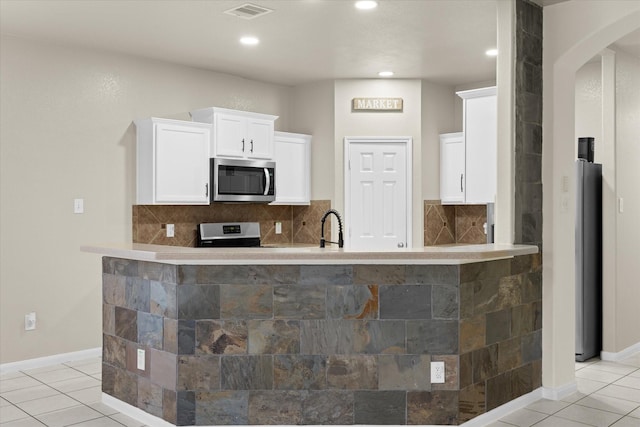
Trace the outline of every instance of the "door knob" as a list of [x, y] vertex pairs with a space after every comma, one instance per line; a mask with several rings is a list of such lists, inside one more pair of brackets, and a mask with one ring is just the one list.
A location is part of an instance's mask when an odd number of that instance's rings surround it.
[[402, 248], [404, 247], [404, 243], [402, 242], [401, 242], [397, 244], [398, 248]]

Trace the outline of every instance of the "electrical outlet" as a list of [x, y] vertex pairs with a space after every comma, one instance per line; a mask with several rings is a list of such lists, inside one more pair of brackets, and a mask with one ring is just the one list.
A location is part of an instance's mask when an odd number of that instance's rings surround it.
[[175, 229], [174, 224], [166, 224], [166, 236], [169, 237], [174, 237], [175, 233]]
[[143, 349], [138, 349], [137, 352], [137, 369], [143, 371], [145, 370], [145, 350]]
[[36, 328], [36, 313], [32, 312], [25, 315], [25, 329], [26, 331], [35, 330]]
[[445, 383], [445, 361], [432, 361], [431, 364], [431, 383]]

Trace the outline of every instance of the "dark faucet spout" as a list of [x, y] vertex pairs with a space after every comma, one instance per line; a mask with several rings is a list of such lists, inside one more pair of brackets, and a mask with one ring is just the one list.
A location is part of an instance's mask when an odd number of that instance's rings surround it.
[[[341, 218], [339, 213], [334, 209], [330, 209], [324, 213], [321, 219], [321, 234], [320, 247], [324, 248], [326, 242], [333, 243], [338, 243], [339, 248], [343, 248], [344, 244], [343, 233], [343, 227]], [[324, 233], [324, 228], [325, 222], [327, 218], [331, 214], [336, 216], [339, 226], [338, 242], [333, 242], [325, 240]]]

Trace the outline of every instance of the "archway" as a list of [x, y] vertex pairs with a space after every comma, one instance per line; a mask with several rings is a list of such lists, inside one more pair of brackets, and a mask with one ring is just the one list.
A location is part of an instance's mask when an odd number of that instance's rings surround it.
[[[558, 399], [575, 391], [574, 361], [575, 287], [575, 246], [574, 237], [575, 219], [571, 207], [575, 196], [575, 186], [573, 168], [575, 156], [574, 129], [575, 72], [595, 55], [628, 33], [640, 28], [640, 9], [637, 4], [619, 3], [612, 11], [610, 2], [594, 2], [590, 18], [592, 22], [586, 23], [580, 29], [575, 17], [581, 15], [580, 5], [570, 2], [545, 9], [543, 152], [543, 211], [544, 215], [543, 236], [544, 245], [543, 252], [543, 382], [546, 397]], [[565, 29], [569, 20], [575, 28]]]

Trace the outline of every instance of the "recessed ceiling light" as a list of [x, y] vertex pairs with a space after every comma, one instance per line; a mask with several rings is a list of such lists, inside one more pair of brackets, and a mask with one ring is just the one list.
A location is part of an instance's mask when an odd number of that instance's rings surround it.
[[259, 40], [257, 37], [249, 36], [245, 36], [241, 38], [240, 41], [243, 45], [251, 46], [259, 44]]
[[378, 73], [378, 76], [383, 77], [390, 77], [394, 75], [393, 71], [382, 71]]
[[355, 6], [357, 9], [364, 10], [369, 10], [374, 9], [378, 6], [377, 1], [367, 0], [363, 0], [359, 1], [356, 1]]
[[496, 49], [490, 49], [485, 52], [486, 55], [492, 57], [496, 57], [498, 54], [498, 50]]

